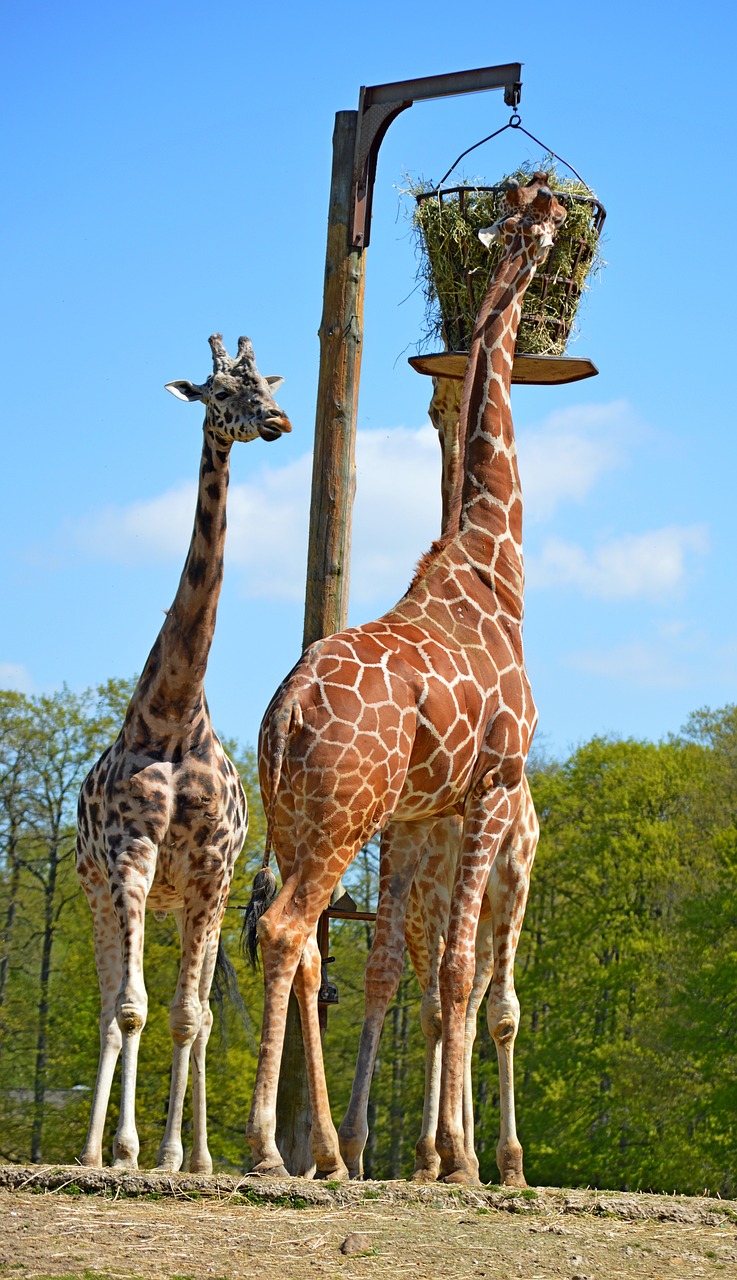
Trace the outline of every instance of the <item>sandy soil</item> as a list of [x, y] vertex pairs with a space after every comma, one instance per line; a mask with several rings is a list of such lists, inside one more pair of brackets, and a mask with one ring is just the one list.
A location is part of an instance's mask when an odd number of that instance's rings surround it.
[[[73, 1168], [22, 1168], [0, 1167], [0, 1278], [72, 1277], [213, 1278], [217, 1280], [318, 1280], [429, 1278], [504, 1280], [691, 1280], [695, 1277], [737, 1277], [737, 1203], [708, 1199], [540, 1189], [527, 1193], [416, 1186], [405, 1183], [353, 1183], [348, 1186], [301, 1181], [264, 1183], [259, 1180], [97, 1172]], [[340, 1252], [345, 1241], [358, 1234], [356, 1254]]]

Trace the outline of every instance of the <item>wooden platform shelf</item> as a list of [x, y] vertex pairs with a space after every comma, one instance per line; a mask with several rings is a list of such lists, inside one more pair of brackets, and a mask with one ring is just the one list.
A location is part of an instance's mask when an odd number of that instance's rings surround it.
[[[599, 371], [592, 361], [586, 357], [516, 354], [512, 374], [512, 384], [549, 385], [570, 383], [597, 375]], [[426, 375], [450, 377], [456, 379], [463, 379], [468, 359], [468, 352], [442, 352], [434, 354], [411, 356], [408, 362], [418, 372]]]

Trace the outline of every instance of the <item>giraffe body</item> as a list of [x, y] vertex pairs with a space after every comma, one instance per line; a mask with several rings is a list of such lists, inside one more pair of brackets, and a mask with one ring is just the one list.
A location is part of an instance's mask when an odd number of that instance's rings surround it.
[[273, 439], [292, 428], [276, 404], [269, 381], [259, 376], [249, 339], [240, 339], [237, 360], [229, 358], [218, 335], [210, 339], [215, 371], [202, 387], [184, 381], [168, 385], [180, 398], [205, 402], [206, 412], [197, 504], [191, 543], [177, 593], [135, 689], [118, 738], [101, 756], [82, 785], [78, 809], [77, 871], [92, 910], [96, 965], [101, 995], [100, 1062], [82, 1164], [101, 1167], [103, 1132], [114, 1070], [122, 1049], [121, 1114], [113, 1148], [115, 1166], [136, 1169], [139, 1145], [135, 1122], [135, 1095], [138, 1049], [148, 1007], [143, 975], [144, 911], [175, 914], [182, 952], [177, 989], [169, 1012], [174, 1047], [168, 1119], [156, 1162], [159, 1168], [177, 1170], [182, 1163], [181, 1122], [190, 1058], [193, 1070], [193, 1143], [190, 1170], [210, 1173], [212, 1166], [206, 1135], [205, 1052], [213, 1019], [208, 1000], [216, 962], [221, 925], [236, 861], [247, 833], [247, 800], [237, 773], [212, 728], [203, 685], [214, 628], [222, 575], [230, 449], [234, 440]]
[[[396, 838], [391, 821], [381, 836], [381, 870], [377, 921], [365, 979], [365, 1015], [350, 1102], [339, 1130], [340, 1151], [352, 1178], [363, 1174], [362, 1158], [368, 1135], [368, 1103], [381, 1031], [389, 1001], [394, 998], [401, 976], [405, 942], [422, 992], [421, 1023], [426, 1042], [425, 1085], [422, 1126], [415, 1150], [414, 1180], [425, 1182], [436, 1180], [441, 1166], [435, 1145], [438, 1111], [442, 1040], [439, 972], [446, 941], [451, 901], [461, 847], [462, 818], [457, 814], [435, 820], [422, 850], [414, 846], [415, 828], [404, 827], [404, 840]], [[510, 958], [513, 964], [537, 839], [537, 820], [526, 784], [520, 811], [494, 863], [481, 909], [475, 951], [475, 971], [467, 1009], [464, 1057], [463, 1126], [466, 1157], [470, 1168], [479, 1170], [473, 1143], [474, 1123], [471, 1063], [479, 1007], [492, 979], [494, 926], [504, 928], [506, 911], [514, 918], [516, 933]], [[441, 449], [442, 538], [450, 534], [450, 511], [460, 463], [459, 438], [462, 380], [435, 376], [429, 415], [438, 432]], [[505, 1113], [506, 1095], [502, 1095], [500, 1170], [502, 1182], [524, 1186], [521, 1151], [514, 1126], [514, 1112]], [[508, 904], [500, 884], [500, 871], [511, 856], [524, 872], [513, 879], [514, 901]], [[405, 863], [417, 867], [407, 899]], [[490, 1023], [498, 1021], [489, 1006]], [[498, 1045], [499, 1056], [507, 1051]]]
[[[278, 690], [264, 717], [260, 741], [260, 775], [271, 838], [282, 875], [282, 890], [258, 923], [264, 965], [265, 1001], [261, 1050], [248, 1132], [258, 1172], [284, 1173], [274, 1139], [275, 1098], [287, 1000], [293, 978], [300, 1007], [313, 1117], [313, 1150], [318, 1176], [348, 1176], [330, 1116], [322, 1059], [316, 1001], [320, 970], [314, 928], [344, 870], [367, 839], [382, 829], [398, 849], [393, 883], [385, 885], [384, 900], [406, 901], [424, 847], [439, 817], [461, 816], [462, 837], [439, 981], [444, 1033], [436, 1144], [445, 1178], [466, 1181], [477, 1177], [465, 1151], [462, 1116], [466, 1009], [473, 982], [477, 925], [487, 880], [525, 798], [524, 767], [536, 720], [522, 649], [521, 499], [509, 398], [514, 345], [524, 290], [565, 214], [539, 174], [530, 186], [509, 195], [515, 214], [494, 229], [508, 249], [496, 270], [479, 315], [463, 391], [459, 478], [449, 502], [449, 532], [425, 556], [405, 597], [378, 621], [341, 632], [310, 647]], [[499, 1038], [513, 1038], [516, 999], [507, 989], [497, 1016]], [[507, 937], [499, 946], [500, 970], [509, 969]]]

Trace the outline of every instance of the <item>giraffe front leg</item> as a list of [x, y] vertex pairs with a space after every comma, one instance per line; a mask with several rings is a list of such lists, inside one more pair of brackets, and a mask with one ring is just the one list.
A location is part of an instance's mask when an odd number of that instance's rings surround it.
[[475, 1151], [474, 1134], [475, 1129], [473, 1099], [472, 1060], [477, 1028], [478, 1010], [489, 986], [493, 969], [493, 953], [492, 920], [486, 897], [482, 903], [475, 947], [475, 972], [466, 1014], [464, 1053], [463, 1112], [464, 1143], [467, 1161], [478, 1177], [479, 1165]]
[[363, 1174], [363, 1154], [368, 1136], [368, 1105], [372, 1078], [386, 1011], [398, 988], [402, 971], [404, 947], [404, 928], [410, 891], [431, 822], [393, 824], [388, 825], [381, 837], [380, 880], [376, 926], [365, 974], [365, 1010], [350, 1101], [339, 1130], [340, 1151], [352, 1179]]
[[486, 775], [472, 792], [466, 804], [462, 849], [452, 899], [446, 949], [440, 969], [440, 987], [443, 1018], [443, 1055], [437, 1145], [444, 1181], [478, 1184], [477, 1164], [466, 1152], [463, 1121], [463, 1091], [467, 1009], [475, 972], [475, 947], [480, 909], [491, 866], [519, 806], [520, 787], [493, 786]]
[[523, 1150], [516, 1133], [514, 1086], [514, 1046], [519, 1025], [520, 1009], [514, 986], [514, 963], [527, 900], [531, 869], [536, 849], [539, 829], [528, 786], [525, 780], [519, 814], [493, 866], [489, 880], [488, 895], [491, 906], [494, 953], [494, 970], [487, 1003], [487, 1022], [497, 1050], [500, 1096], [500, 1133], [496, 1153], [501, 1183], [509, 1186], [526, 1187], [523, 1169]]
[[[158, 1149], [156, 1167], [168, 1171], [178, 1171], [183, 1163], [182, 1126], [183, 1110], [193, 1045], [200, 1045], [193, 1061], [193, 1124], [199, 1147], [196, 1159], [202, 1161], [202, 1167], [196, 1171], [208, 1173], [212, 1170], [205, 1134], [203, 1146], [202, 1129], [207, 1124], [203, 1113], [205, 1060], [204, 1052], [212, 1021], [209, 1005], [205, 1019], [202, 998], [204, 977], [208, 997], [213, 974], [222, 910], [217, 902], [217, 918], [203, 921], [203, 913], [212, 909], [191, 891], [183, 909], [174, 913], [180, 937], [181, 955], [178, 983], [170, 1009], [169, 1020], [173, 1046], [171, 1081], [166, 1128]], [[202, 1041], [203, 1019], [206, 1026], [206, 1036]]]
[[210, 936], [200, 984], [200, 998], [202, 1010], [200, 1029], [192, 1047], [192, 1093], [193, 1139], [189, 1164], [190, 1172], [208, 1174], [212, 1172], [212, 1159], [209, 1152], [207, 1137], [206, 1069], [206, 1052], [213, 1023], [213, 1017], [209, 1001], [209, 997], [218, 956], [220, 928], [218, 923], [217, 936]]
[[450, 909], [450, 900], [462, 835], [462, 822], [459, 815], [448, 815], [436, 821], [428, 837], [427, 848], [416, 877], [405, 929], [406, 941], [414, 969], [423, 992], [421, 1007], [421, 1025], [425, 1040], [425, 1083], [422, 1128], [415, 1149], [414, 1181], [427, 1183], [437, 1180], [441, 1168], [436, 1143], [442, 1060], [442, 1015], [439, 986], [439, 969], [444, 949]]
[[415, 1182], [435, 1182], [440, 1172], [440, 1159], [437, 1152], [436, 1141], [442, 1056], [442, 1020], [437, 977], [437, 972], [431, 979], [423, 995], [421, 1007], [421, 1024], [426, 1043], [425, 1056], [425, 1084], [421, 1133], [415, 1147], [415, 1163], [412, 1177]]

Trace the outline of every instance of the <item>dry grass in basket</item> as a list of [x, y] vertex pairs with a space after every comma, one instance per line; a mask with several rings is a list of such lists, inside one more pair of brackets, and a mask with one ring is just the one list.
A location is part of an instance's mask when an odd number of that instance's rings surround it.
[[[500, 246], [485, 248], [478, 239], [478, 231], [493, 224], [503, 215], [504, 181], [492, 188], [464, 182], [461, 188], [437, 195], [430, 183], [416, 183], [408, 188], [417, 201], [413, 220], [419, 243], [418, 279], [426, 299], [426, 330], [421, 346], [438, 345], [438, 340], [449, 350], [468, 350], [474, 320], [501, 252]], [[603, 266], [594, 214], [599, 207], [589, 188], [579, 180], [560, 176], [548, 156], [537, 165], [525, 165], [510, 176], [526, 183], [535, 170], [546, 171], [550, 185], [566, 206], [567, 217], [549, 257], [536, 274], [525, 296], [516, 350], [530, 354], [563, 354], [579, 303], [590, 278]]]

